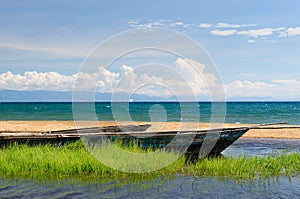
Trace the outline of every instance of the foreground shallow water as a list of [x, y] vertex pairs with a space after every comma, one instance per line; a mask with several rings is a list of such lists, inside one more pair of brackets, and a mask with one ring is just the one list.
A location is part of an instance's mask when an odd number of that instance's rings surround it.
[[225, 156], [236, 156], [234, 157], [243, 156], [249, 156], [247, 157], [256, 156], [266, 156], [281, 153], [290, 153], [299, 152], [300, 154], [300, 140], [294, 139], [265, 139], [245, 138], [241, 138], [238, 140], [224, 151], [221, 153]]
[[[257, 179], [253, 181], [246, 181], [205, 177], [198, 177], [177, 175], [169, 177], [158, 177], [154, 179], [129, 181], [123, 180], [117, 181], [100, 179], [94, 182], [88, 180], [70, 179], [41, 181], [30, 179], [16, 179], [0, 178], [0, 198], [300, 198], [300, 176], [288, 178], [283, 176], [266, 180]], [[226, 150], [223, 154], [225, 156], [232, 155], [237, 156], [241, 155], [252, 156], [256, 155], [261, 156], [269, 155], [283, 152], [287, 153], [300, 151], [300, 140], [253, 139], [240, 139]]]
[[78, 182], [70, 180], [65, 180], [46, 182], [40, 182], [33, 180], [18, 179], [16, 180], [0, 179], [1, 186], [0, 191], [1, 197], [18, 198], [246, 198], [300, 198], [300, 178], [291, 178], [281, 177], [267, 181], [262, 181], [258, 180], [251, 182], [244, 182], [233, 180], [229, 180], [213, 178], [206, 178], [186, 176], [174, 176], [168, 179], [159, 178], [152, 180], [146, 180], [139, 182], [126, 183], [114, 182], [116, 181], [94, 183], [86, 182]]

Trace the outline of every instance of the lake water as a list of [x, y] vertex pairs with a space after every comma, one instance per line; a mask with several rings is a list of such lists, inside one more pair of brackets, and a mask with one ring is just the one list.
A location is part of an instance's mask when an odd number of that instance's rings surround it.
[[[31, 179], [16, 179], [0, 178], [0, 197], [3, 198], [300, 198], [300, 176], [296, 176], [291, 178], [281, 177], [267, 181], [256, 180], [251, 182], [228, 179], [210, 178], [177, 175], [168, 178], [164, 177], [148, 180], [143, 180], [132, 182], [123, 180], [118, 182], [114, 180], [106, 180], [100, 179], [96, 182], [84, 181], [77, 179], [67, 179], [47, 181], [39, 181]], [[265, 123], [285, 121], [294, 124], [300, 124], [300, 102], [230, 102], [226, 104], [226, 114], [216, 116], [220, 118], [225, 117], [225, 121], [231, 123]], [[119, 118], [125, 118], [122, 112], [122, 110], [127, 110], [133, 120], [140, 121], [150, 121], [150, 110], [153, 116], [162, 114], [160, 107], [164, 109], [165, 116], [166, 121], [187, 121], [194, 120], [195, 104], [191, 103], [186, 103], [182, 104], [176, 103], [135, 102], [130, 104], [124, 103], [98, 103], [94, 104], [96, 113], [99, 120], [114, 120], [114, 115], [112, 111], [112, 107], [121, 111]], [[0, 120], [73, 120], [72, 107], [72, 103], [0, 103]], [[231, 155], [238, 156], [243, 155], [252, 156], [256, 155], [261, 156], [283, 152], [299, 152], [300, 146], [300, 140], [249, 139], [240, 139], [222, 153], [226, 156]], [[205, 102], [201, 102], [197, 104], [200, 115], [199, 119], [203, 122], [209, 122], [211, 117], [211, 103]], [[79, 105], [83, 112], [88, 104], [82, 103]], [[184, 115], [182, 115], [182, 108], [185, 108]], [[151, 109], [154, 105], [158, 109]]]
[[272, 179], [267, 182], [262, 182], [258, 180], [253, 182], [244, 182], [233, 180], [228, 180], [213, 178], [207, 178], [183, 176], [174, 176], [168, 179], [160, 178], [152, 180], [146, 180], [139, 182], [125, 182], [121, 185], [113, 181], [95, 184], [87, 182], [76, 182], [69, 180], [46, 182], [40, 182], [32, 180], [19, 179], [17, 180], [0, 179], [1, 186], [0, 193], [2, 197], [13, 198], [99, 198], [243, 198], [247, 199], [252, 198], [300, 198], [300, 178], [291, 178], [281, 177], [277, 179]]
[[[207, 102], [191, 103], [163, 102], [144, 102], [122, 103], [98, 102], [96, 103], [76, 103], [76, 109], [80, 114], [84, 115], [90, 107], [94, 108], [98, 120], [125, 120], [132, 119], [136, 121], [151, 121], [150, 115], [166, 121], [193, 121], [210, 122], [212, 115], [212, 103]], [[247, 124], [279, 122], [283, 121], [292, 124], [300, 124], [300, 102], [227, 102], [226, 104], [220, 103], [213, 103], [214, 111], [214, 117], [217, 121], [220, 119], [225, 118], [225, 122], [230, 123], [249, 123]], [[45, 102], [35, 103], [2, 103], [0, 105], [0, 120], [73, 120], [72, 103], [68, 102], [63, 103], [61, 102], [49, 103]], [[224, 109], [226, 111], [218, 111], [219, 107]], [[199, 117], [195, 117], [195, 113], [199, 113]], [[92, 118], [83, 118], [86, 119], [94, 119]]]
[[[41, 181], [30, 179], [16, 179], [0, 178], [0, 194], [1, 198], [227, 198], [296, 198], [300, 198], [300, 176], [288, 178], [283, 176], [265, 181], [258, 179], [254, 181], [246, 181], [228, 179], [177, 175], [169, 177], [158, 177], [154, 179], [144, 180], [137, 180], [133, 182], [123, 180], [119, 181], [99, 179], [97, 182], [88, 180], [70, 179]], [[241, 154], [249, 156], [258, 155], [260, 156], [269, 155], [275, 152], [279, 153], [284, 152], [299, 152], [300, 148], [300, 140], [286, 140], [264, 139], [240, 139], [226, 150], [222, 153], [226, 156], [231, 155], [237, 156]]]

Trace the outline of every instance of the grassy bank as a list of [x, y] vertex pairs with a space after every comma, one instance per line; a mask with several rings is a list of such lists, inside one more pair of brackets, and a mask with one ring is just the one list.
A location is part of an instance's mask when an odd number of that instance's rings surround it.
[[[20, 177], [43, 178], [57, 178], [78, 177], [101, 178], [107, 178], [109, 179], [124, 178], [166, 176], [177, 174], [200, 176], [210, 176], [227, 177], [249, 179], [254, 179], [258, 177], [268, 178], [268, 177], [284, 175], [289, 176], [300, 175], [300, 154], [292, 154], [274, 155], [266, 157], [244, 157], [214, 158], [201, 160], [194, 164], [185, 163], [184, 158], [179, 158], [170, 165], [162, 169], [148, 173], [137, 174], [122, 172], [106, 166], [89, 153], [85, 147], [79, 142], [62, 147], [46, 146], [36, 146], [32, 147], [24, 145], [15, 145], [4, 148], [0, 150], [0, 175], [3, 177]], [[143, 151], [134, 146], [125, 149], [137, 153], [142, 153]], [[165, 152], [162, 152], [161, 159], [166, 159]], [[132, 162], [131, 159], [126, 162]], [[103, 149], [109, 151], [111, 149]], [[132, 168], [135, 170], [140, 168]], [[157, 162], [153, 162], [155, 165]]]

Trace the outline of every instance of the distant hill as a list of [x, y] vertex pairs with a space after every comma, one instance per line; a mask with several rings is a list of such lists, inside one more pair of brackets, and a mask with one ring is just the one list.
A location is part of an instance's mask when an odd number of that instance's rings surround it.
[[[73, 93], [70, 91], [62, 92], [64, 91], [27, 91], [5, 90], [0, 90], [0, 102], [72, 102]], [[135, 102], [140, 101], [161, 101], [172, 102], [179, 100], [174, 96], [167, 98], [163, 98], [152, 96], [136, 94], [129, 97]], [[235, 98], [227, 98], [226, 101], [294, 101], [292, 100], [281, 100], [269, 97], [237, 97]], [[107, 102], [111, 101], [112, 93], [95, 93], [95, 101], [102, 102]], [[128, 99], [128, 94], [124, 93], [114, 93], [113, 95], [114, 101], [126, 101], [123, 99]], [[210, 101], [210, 99], [206, 96], [198, 96], [198, 101]], [[186, 98], [187, 101], [190, 101], [191, 98]], [[184, 101], [186, 100], [181, 98], [180, 100]], [[82, 95], [84, 100], [84, 93]]]
[[243, 101], [241, 102], [245, 101], [247, 102], [256, 101], [282, 101], [271, 97], [236, 97], [234, 98], [227, 98], [226, 101]]
[[[71, 102], [72, 100], [72, 92], [68, 91], [67, 92], [57, 91], [26, 91], [4, 90], [0, 90], [0, 102]], [[168, 101], [168, 99], [150, 96], [134, 94], [134, 96], [132, 96], [134, 102], [135, 101]], [[95, 101], [111, 101], [112, 93], [96, 93], [95, 96]], [[128, 98], [128, 95], [124, 93], [116, 93], [118, 94], [114, 94], [114, 99], [118, 100], [123, 101]]]

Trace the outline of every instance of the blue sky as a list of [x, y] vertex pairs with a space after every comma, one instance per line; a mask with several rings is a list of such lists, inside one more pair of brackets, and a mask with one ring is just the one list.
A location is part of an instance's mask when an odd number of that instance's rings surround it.
[[[0, 12], [0, 89], [23, 89], [19, 87], [9, 86], [12, 80], [3, 77], [9, 70], [13, 75], [13, 79], [17, 75], [28, 78], [24, 73], [36, 71], [38, 78], [40, 73], [56, 72], [61, 78], [69, 77], [78, 72], [80, 66], [87, 55], [96, 45], [113, 35], [133, 28], [154, 27], [165, 28], [178, 31], [187, 35], [203, 46], [217, 66], [230, 97], [269, 97], [288, 100], [300, 100], [300, 77], [300, 20], [300, 2], [296, 0], [264, 0], [242, 1], [238, 0], [224, 1], [178, 1], [174, 0], [164, 1], [98, 1], [94, 0], [60, 1], [56, 0], [48, 1], [29, 0], [25, 1], [1, 1]], [[260, 88], [259, 92], [254, 90]]]

